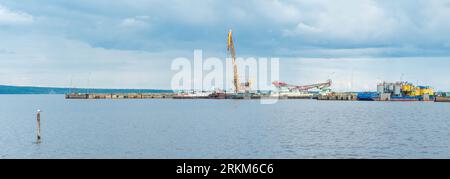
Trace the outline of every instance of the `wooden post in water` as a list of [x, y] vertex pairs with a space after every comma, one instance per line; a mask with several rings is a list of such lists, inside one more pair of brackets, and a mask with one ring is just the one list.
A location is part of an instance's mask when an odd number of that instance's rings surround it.
[[40, 119], [40, 114], [41, 110], [37, 110], [37, 143], [40, 143], [41, 141], [41, 134]]

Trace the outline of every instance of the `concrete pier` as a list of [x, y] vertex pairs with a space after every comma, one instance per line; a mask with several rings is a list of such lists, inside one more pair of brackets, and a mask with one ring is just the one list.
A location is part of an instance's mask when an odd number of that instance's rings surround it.
[[450, 97], [446, 96], [446, 97], [443, 96], [439, 96], [435, 98], [435, 102], [450, 102]]
[[317, 99], [320, 100], [331, 100], [348, 101], [356, 101], [357, 99], [357, 94], [355, 93], [330, 93], [332, 94], [324, 95], [319, 95]]
[[[299, 95], [298, 96], [292, 95], [283, 95], [263, 94], [257, 93], [245, 94], [238, 94], [224, 93], [205, 95], [192, 95], [172, 93], [128, 93], [106, 94], [66, 94], [65, 97], [67, 99], [259, 99], [263, 98], [272, 99], [276, 98], [281, 100], [286, 99], [311, 99], [324, 100], [347, 101], [354, 101], [358, 100], [358, 94], [349, 92], [334, 92], [329, 94], [323, 95], [319, 95], [321, 94], [311, 96]], [[442, 97], [431, 98], [428, 96], [424, 96], [422, 101], [450, 102], [450, 97]], [[389, 95], [385, 94], [381, 94], [379, 99], [375, 101], [392, 101]]]
[[147, 99], [162, 98], [160, 99], [167, 98], [172, 98], [176, 95], [173, 93], [125, 93], [123, 94], [66, 94], [65, 97], [67, 99]]

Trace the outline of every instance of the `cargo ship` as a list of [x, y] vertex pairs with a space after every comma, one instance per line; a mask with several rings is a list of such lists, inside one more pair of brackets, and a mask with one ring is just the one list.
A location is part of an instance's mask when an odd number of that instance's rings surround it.
[[435, 95], [434, 91], [431, 87], [427, 86], [416, 86], [411, 83], [405, 82], [400, 82], [392, 83], [384, 82], [377, 85], [377, 92], [370, 92], [358, 93], [357, 100], [370, 101], [435, 101]]
[[379, 101], [380, 99], [380, 97], [378, 93], [374, 92], [361, 92], [363, 93], [358, 93], [357, 98], [358, 100], [363, 101]]

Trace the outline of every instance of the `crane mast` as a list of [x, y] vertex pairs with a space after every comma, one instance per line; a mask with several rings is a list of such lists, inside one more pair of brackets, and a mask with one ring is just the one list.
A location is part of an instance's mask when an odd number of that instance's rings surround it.
[[229, 30], [228, 36], [227, 47], [227, 52], [231, 55], [233, 67], [233, 82], [235, 93], [238, 93], [240, 88], [240, 84], [239, 79], [237, 66], [236, 61], [236, 53], [232, 36], [232, 30]]

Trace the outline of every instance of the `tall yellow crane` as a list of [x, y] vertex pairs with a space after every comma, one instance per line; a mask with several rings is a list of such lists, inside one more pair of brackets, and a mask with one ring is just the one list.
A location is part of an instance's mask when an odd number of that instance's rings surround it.
[[227, 52], [231, 55], [233, 67], [233, 84], [235, 89], [235, 93], [238, 93], [240, 89], [240, 84], [239, 79], [237, 66], [236, 61], [236, 53], [232, 36], [232, 31], [230, 28], [228, 35], [227, 48]]

